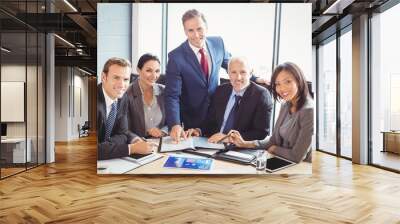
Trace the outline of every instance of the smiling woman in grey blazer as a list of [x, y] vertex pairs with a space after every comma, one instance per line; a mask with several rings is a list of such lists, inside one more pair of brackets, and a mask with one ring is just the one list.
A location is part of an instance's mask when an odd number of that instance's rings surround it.
[[150, 54], [145, 54], [140, 57], [137, 66], [137, 70], [139, 77], [131, 84], [126, 93], [129, 99], [128, 114], [128, 127], [131, 135], [135, 134], [144, 137], [160, 137], [166, 134], [167, 128], [165, 125], [164, 92], [164, 85], [158, 84], [156, 82], [160, 75], [160, 62], [157, 56]]
[[309, 95], [309, 92], [305, 78], [300, 68], [293, 63], [287, 62], [278, 66], [275, 70], [271, 78], [271, 87], [273, 95], [276, 100], [283, 101], [275, 127], [271, 137], [264, 140], [248, 141], [244, 141], [237, 131], [232, 131], [230, 141], [239, 147], [252, 148], [264, 148], [269, 152], [297, 163], [303, 161], [311, 162], [311, 144], [313, 132], [314, 121], [313, 116], [314, 112], [313, 101]]

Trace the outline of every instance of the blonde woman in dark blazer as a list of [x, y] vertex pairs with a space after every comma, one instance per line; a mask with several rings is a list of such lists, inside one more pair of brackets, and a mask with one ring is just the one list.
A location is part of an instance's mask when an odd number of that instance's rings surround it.
[[131, 84], [126, 93], [129, 99], [128, 114], [128, 127], [131, 135], [135, 134], [142, 137], [154, 137], [158, 138], [165, 135], [167, 131], [167, 127], [165, 125], [164, 92], [164, 85], [158, 84], [156, 82], [160, 75], [160, 62], [157, 56], [150, 54], [145, 54], [140, 57], [137, 66], [137, 70], [139, 77]]
[[271, 78], [272, 94], [276, 100], [284, 101], [279, 114], [272, 136], [263, 140], [248, 141], [244, 141], [239, 132], [232, 130], [230, 141], [239, 147], [252, 148], [261, 148], [265, 149], [270, 153], [277, 155], [297, 163], [303, 161], [311, 162], [311, 144], [313, 132], [314, 121], [313, 116], [314, 112], [313, 101], [310, 96], [306, 80], [300, 68], [293, 63], [287, 62], [278, 66], [275, 70]]

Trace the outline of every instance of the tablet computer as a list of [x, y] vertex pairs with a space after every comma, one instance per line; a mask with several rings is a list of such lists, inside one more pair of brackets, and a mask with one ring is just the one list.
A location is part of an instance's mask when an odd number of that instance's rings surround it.
[[269, 172], [274, 172], [291, 166], [297, 164], [293, 162], [276, 156], [273, 157], [268, 159], [267, 158], [266, 171]]

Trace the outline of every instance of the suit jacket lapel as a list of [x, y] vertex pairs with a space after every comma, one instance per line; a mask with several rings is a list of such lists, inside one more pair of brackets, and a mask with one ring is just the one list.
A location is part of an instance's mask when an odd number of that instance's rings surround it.
[[[98, 86], [98, 96], [100, 98], [96, 101], [100, 104], [96, 106], [99, 108], [99, 114], [96, 116], [99, 116], [101, 120], [99, 121], [101, 121], [100, 125], [100, 129], [104, 130], [106, 121], [106, 115], [107, 115], [106, 111], [106, 107], [105, 98], [103, 92], [102, 84], [100, 83]], [[98, 134], [102, 135], [101, 138], [102, 140], [104, 137], [105, 131], [103, 131], [97, 130], [101, 133]]]
[[138, 80], [133, 85], [133, 92], [134, 100], [133, 98], [134, 107], [133, 109], [135, 110], [137, 115], [138, 115], [137, 120], [138, 118], [139, 128], [140, 126], [144, 135], [146, 134], [144, 116], [144, 110], [142, 96]]
[[153, 88], [155, 88], [155, 89], [158, 93], [158, 95], [154, 96], [157, 98], [157, 102], [160, 108], [162, 116], [161, 125], [159, 128], [162, 128], [165, 122], [165, 112], [164, 99], [164, 95], [162, 93], [161, 87], [157, 84], [155, 84]]
[[115, 127], [116, 128], [117, 128], [116, 126], [118, 125], [118, 121], [120, 118], [121, 112], [123, 108], [121, 108], [122, 104], [122, 102], [123, 98], [119, 98], [117, 101], [117, 111], [116, 115], [112, 129], [112, 130], [111, 134], [113, 135]]
[[207, 40], [209, 39], [206, 39], [206, 43], [208, 52], [210, 57], [211, 65], [211, 71], [209, 75], [209, 80], [213, 80], [211, 79], [211, 75], [215, 73], [216, 65], [215, 67], [215, 62], [214, 60], [216, 56], [215, 55], [215, 50], [214, 50], [215, 48], [213, 44], [211, 44], [213, 43]]
[[275, 126], [277, 127], [282, 125], [283, 119], [289, 111], [289, 108], [287, 104], [283, 104], [285, 105], [281, 105], [281, 110], [283, 110], [279, 113], [285, 114], [285, 116], [281, 116], [280, 119], [277, 120]]
[[207, 81], [204, 76], [199, 62], [195, 54], [189, 44], [188, 40], [187, 40], [184, 45], [185, 52], [187, 60], [191, 65], [198, 76], [200, 76], [201, 80], [203, 80], [204, 84], [207, 85]]
[[[275, 124], [275, 127], [274, 132], [279, 132], [279, 129], [282, 124], [282, 123], [284, 119], [287, 115], [289, 111], [290, 108], [286, 102], [285, 104], [281, 105], [280, 111], [278, 115], [278, 118]], [[282, 141], [280, 135], [278, 134], [274, 135], [276, 136], [275, 140], [278, 145], [281, 144]], [[279, 116], [282, 115], [284, 116]]]

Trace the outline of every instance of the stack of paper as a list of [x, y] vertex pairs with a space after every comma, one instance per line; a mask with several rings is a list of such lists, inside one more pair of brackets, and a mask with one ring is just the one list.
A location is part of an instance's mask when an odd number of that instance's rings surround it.
[[169, 136], [165, 137], [163, 137], [162, 140], [160, 152], [166, 152], [177, 151], [187, 149], [194, 149], [198, 148], [207, 149], [214, 149], [218, 150], [226, 148], [223, 144], [209, 143], [207, 138], [203, 137], [191, 137], [186, 139], [182, 139], [177, 143]]

